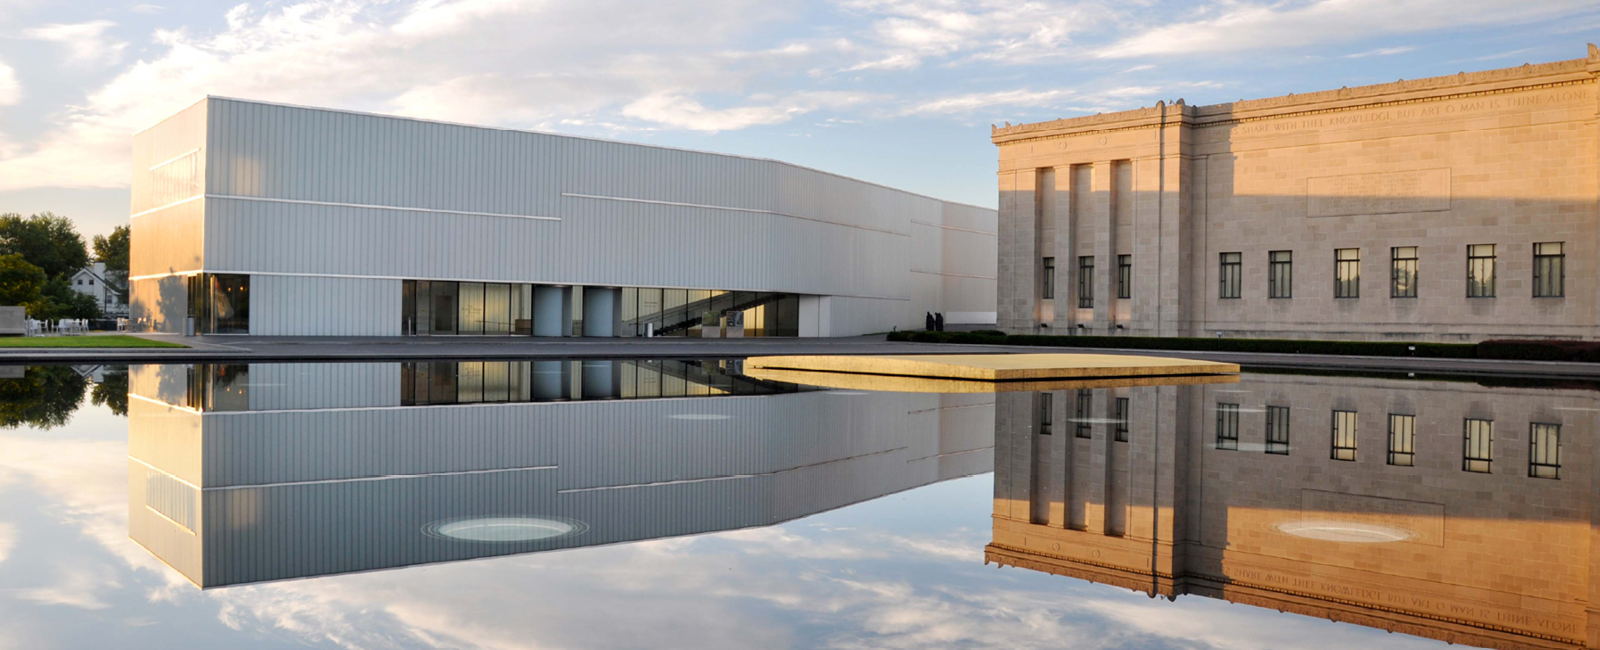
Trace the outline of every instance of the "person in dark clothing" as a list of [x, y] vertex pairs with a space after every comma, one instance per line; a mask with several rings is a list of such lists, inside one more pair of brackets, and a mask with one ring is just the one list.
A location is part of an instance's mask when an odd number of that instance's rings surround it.
[[935, 331], [935, 322], [933, 314], [930, 312], [925, 312], [925, 331]]
[[941, 311], [941, 313], [935, 313], [934, 317], [936, 330], [941, 332], [945, 330], [944, 316]]

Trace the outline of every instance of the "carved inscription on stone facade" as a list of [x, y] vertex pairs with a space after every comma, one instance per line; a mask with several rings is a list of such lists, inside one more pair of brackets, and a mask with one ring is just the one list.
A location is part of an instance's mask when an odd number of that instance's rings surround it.
[[1451, 170], [1447, 168], [1321, 177], [1309, 178], [1307, 184], [1307, 215], [1313, 217], [1387, 214], [1449, 210], [1451, 202]]
[[1331, 524], [1346, 523], [1372, 528], [1377, 531], [1390, 530], [1411, 534], [1410, 542], [1439, 546], [1444, 546], [1444, 506], [1440, 504], [1399, 499], [1372, 497], [1307, 489], [1302, 492], [1302, 522], [1314, 522]]

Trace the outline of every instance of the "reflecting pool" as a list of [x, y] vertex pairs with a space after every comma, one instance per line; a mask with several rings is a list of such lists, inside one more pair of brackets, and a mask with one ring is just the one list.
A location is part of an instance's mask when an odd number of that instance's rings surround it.
[[739, 359], [34, 367], [0, 370], [0, 647], [693, 648], [1257, 648], [1408, 647], [1583, 648], [1597, 645], [1590, 553], [1596, 543], [1593, 432], [1600, 394], [1589, 384], [1248, 372], [1225, 380], [1038, 385], [1001, 392], [919, 392], [903, 383], [782, 381], [745, 372]]

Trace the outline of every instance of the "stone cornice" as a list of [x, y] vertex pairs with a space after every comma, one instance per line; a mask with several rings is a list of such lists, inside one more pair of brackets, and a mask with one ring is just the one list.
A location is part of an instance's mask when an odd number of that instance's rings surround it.
[[1150, 128], [1163, 124], [1186, 123], [1197, 126], [1211, 126], [1300, 115], [1364, 109], [1388, 105], [1518, 91], [1530, 88], [1595, 82], [1595, 74], [1600, 73], [1600, 51], [1590, 44], [1590, 56], [1585, 58], [1396, 82], [1201, 106], [1164, 105], [1096, 115], [992, 128], [991, 141], [997, 145], [1075, 135]]

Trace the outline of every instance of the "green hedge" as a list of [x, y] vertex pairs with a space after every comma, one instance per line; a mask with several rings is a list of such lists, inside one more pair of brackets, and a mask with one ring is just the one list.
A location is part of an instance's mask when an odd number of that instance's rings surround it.
[[925, 331], [893, 332], [888, 336], [891, 341], [970, 344], [1202, 351], [1443, 358], [1482, 358], [1486, 359], [1600, 362], [1600, 342], [1557, 340], [1490, 340], [1475, 344], [1363, 341], [1107, 336], [1008, 335], [994, 329], [970, 332], [929, 332]]

